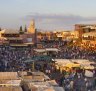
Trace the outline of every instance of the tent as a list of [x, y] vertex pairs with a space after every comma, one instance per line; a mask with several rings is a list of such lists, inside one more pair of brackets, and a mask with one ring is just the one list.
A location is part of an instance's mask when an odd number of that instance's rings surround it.
[[85, 76], [88, 77], [93, 77], [93, 72], [89, 71], [90, 70], [85, 70]]
[[46, 50], [44, 49], [35, 49], [33, 50], [39, 53], [46, 52]]
[[44, 55], [39, 55], [41, 56], [36, 56], [31, 59], [33, 60], [40, 61], [38, 60], [47, 61], [52, 61], [52, 57]]
[[28, 60], [24, 61], [25, 63], [34, 62], [34, 60], [30, 59], [26, 59]]
[[46, 48], [46, 51], [52, 51], [55, 52], [53, 51], [57, 52], [60, 50], [56, 48]]
[[84, 69], [94, 69], [94, 66], [85, 66]]
[[67, 67], [71, 68], [74, 67], [80, 67], [80, 64], [71, 63], [67, 63], [66, 66]]

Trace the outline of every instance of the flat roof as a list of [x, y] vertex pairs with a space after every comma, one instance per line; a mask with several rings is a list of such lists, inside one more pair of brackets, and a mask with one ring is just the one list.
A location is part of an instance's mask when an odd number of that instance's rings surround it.
[[83, 26], [96, 26], [96, 24], [75, 24], [76, 27], [76, 25]]
[[19, 79], [18, 76], [17, 72], [0, 72], [0, 80], [6, 80], [10, 79], [13, 80], [11, 79], [18, 80]]
[[5, 87], [0, 87], [0, 91], [23, 91], [21, 87], [17, 86], [8, 86], [10, 87], [6, 86], [7, 87], [3, 86]]
[[1, 33], [8, 34], [19, 34], [19, 31], [18, 30], [6, 29], [2, 29], [4, 30], [0, 31]]

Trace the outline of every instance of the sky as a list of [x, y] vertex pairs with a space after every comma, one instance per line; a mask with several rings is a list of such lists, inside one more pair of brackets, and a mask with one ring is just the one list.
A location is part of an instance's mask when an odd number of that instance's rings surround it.
[[75, 24], [85, 24], [89, 23], [96, 24], [96, 11], [95, 13], [96, 5], [96, 0], [0, 0], [0, 27], [2, 28], [19, 29], [20, 26], [22, 25], [24, 28], [26, 24], [27, 28], [28, 27], [31, 20], [35, 19], [35, 26], [37, 29], [50, 30], [73, 30]]

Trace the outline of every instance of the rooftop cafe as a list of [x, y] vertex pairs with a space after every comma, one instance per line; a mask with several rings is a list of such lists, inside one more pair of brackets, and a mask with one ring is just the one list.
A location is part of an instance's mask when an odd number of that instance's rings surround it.
[[[0, 42], [2, 39], [3, 42], [1, 43], [6, 44], [10, 44], [10, 46], [15, 47], [23, 47], [32, 46], [34, 43], [31, 41], [28, 40], [33, 38], [30, 37], [29, 39], [26, 34], [24, 35], [20, 35], [19, 31], [17, 30], [13, 30], [9, 29], [11, 30], [5, 29], [1, 31], [0, 32]], [[8, 41], [6, 43], [3, 41]]]
[[23, 43], [23, 38], [21, 38], [18, 30], [13, 30], [9, 29], [11, 30], [5, 29], [1, 31], [0, 32], [0, 39], [5, 39], [2, 41], [6, 40], [4, 41], [8, 41], [8, 43], [13, 44], [19, 44]]

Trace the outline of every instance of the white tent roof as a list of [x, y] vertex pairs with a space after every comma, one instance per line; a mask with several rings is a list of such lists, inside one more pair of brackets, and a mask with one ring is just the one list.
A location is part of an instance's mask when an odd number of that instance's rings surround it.
[[85, 71], [85, 76], [88, 77], [93, 77], [93, 72], [92, 72], [88, 70]]
[[46, 48], [46, 51], [59, 51], [59, 49], [55, 48]]
[[64, 62], [69, 63], [72, 62], [68, 59], [55, 59], [53, 60], [57, 62], [55, 63], [66, 63]]
[[39, 52], [45, 52], [47, 50], [43, 49], [34, 49], [34, 51]]
[[54, 51], [58, 52], [60, 50], [56, 48], [46, 48], [44, 49], [34, 49], [34, 51], [39, 52], [43, 52], [50, 51]]

